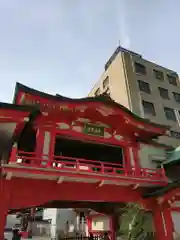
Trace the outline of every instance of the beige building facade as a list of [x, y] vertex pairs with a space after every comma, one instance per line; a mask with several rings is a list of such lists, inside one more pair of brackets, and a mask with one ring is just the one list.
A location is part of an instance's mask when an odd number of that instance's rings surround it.
[[170, 145], [174, 147], [180, 145], [180, 81], [177, 73], [169, 69], [163, 67], [144, 59], [141, 55], [130, 51], [121, 47], [118, 47], [105, 65], [105, 69], [100, 79], [90, 92], [88, 96], [95, 96], [106, 92], [112, 99], [126, 107], [141, 117], [149, 119], [154, 122], [171, 126], [171, 131], [169, 136], [160, 138], [160, 142]]

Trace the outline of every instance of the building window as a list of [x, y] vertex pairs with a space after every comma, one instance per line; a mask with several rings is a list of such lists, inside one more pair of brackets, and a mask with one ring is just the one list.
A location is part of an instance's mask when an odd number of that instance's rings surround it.
[[105, 91], [106, 94], [110, 96], [110, 90], [108, 86], [107, 89]]
[[148, 115], [155, 116], [156, 115], [154, 105], [153, 103], [149, 102], [143, 100], [142, 103], [143, 108], [144, 110], [144, 114], [150, 116]]
[[95, 96], [101, 95], [100, 94], [100, 88], [98, 88], [95, 92]]
[[172, 137], [179, 139], [180, 139], [180, 132], [172, 131], [170, 131]]
[[168, 108], [169, 107], [164, 107], [164, 109], [165, 115], [168, 120], [176, 121], [176, 117], [174, 109]]
[[146, 93], [150, 94], [151, 92], [149, 84], [143, 81], [139, 80], [138, 81], [139, 90]]
[[103, 90], [102, 96], [103, 94], [106, 95], [110, 96], [110, 90], [108, 86], [105, 90], [104, 92]]
[[160, 80], [164, 80], [164, 76], [163, 72], [159, 71], [154, 69], [153, 71], [156, 79]]
[[171, 75], [167, 75], [167, 80], [168, 78], [169, 83], [175, 86], [177, 86], [177, 80], [176, 76]]
[[160, 96], [164, 99], [169, 99], [169, 97], [168, 90], [160, 87], [158, 88], [159, 90]]
[[143, 74], [145, 75], [146, 73], [146, 67], [143, 65], [139, 63], [135, 62], [135, 69], [136, 73]]
[[180, 103], [180, 94], [178, 93], [173, 92], [174, 100], [175, 98], [176, 102]]
[[103, 89], [107, 87], [109, 84], [109, 77], [107, 76], [103, 82]]

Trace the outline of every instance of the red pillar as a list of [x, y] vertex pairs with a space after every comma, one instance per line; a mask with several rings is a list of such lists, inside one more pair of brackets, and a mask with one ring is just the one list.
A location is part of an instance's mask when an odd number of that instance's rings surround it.
[[127, 175], [132, 173], [131, 159], [129, 146], [128, 146], [124, 149], [124, 153], [125, 165], [125, 174], [127, 174]]
[[140, 161], [139, 154], [140, 148], [138, 144], [134, 144], [132, 149], [133, 153], [134, 163], [135, 172], [136, 176], [141, 176], [141, 170]]
[[172, 240], [173, 238], [173, 224], [170, 209], [168, 205], [169, 204], [163, 203], [162, 204], [158, 204], [154, 207], [153, 212], [153, 217], [155, 233], [155, 239], [158, 240]]
[[4, 208], [3, 210], [3, 206], [2, 208], [3, 204], [1, 204], [0, 211], [0, 240], [4, 240], [4, 231], [6, 223], [7, 211], [8, 210]]
[[17, 161], [17, 143], [14, 143], [12, 147], [12, 148], [9, 160], [10, 163], [16, 163]]
[[87, 222], [89, 235], [91, 233], [92, 229], [92, 217], [91, 216], [87, 216]]
[[156, 240], [160, 240], [165, 239], [165, 234], [163, 222], [162, 213], [160, 209], [160, 206], [158, 209], [158, 207], [154, 209], [153, 210], [153, 219], [155, 234], [155, 238]]
[[116, 238], [116, 234], [117, 224], [117, 220], [115, 212], [114, 214], [109, 216], [109, 219], [110, 223], [109, 221], [110, 226], [111, 238], [111, 240], [115, 240]]
[[4, 231], [6, 223], [6, 219], [8, 211], [9, 197], [9, 189], [7, 183], [6, 185], [6, 180], [0, 179], [0, 240], [4, 240]]
[[164, 210], [163, 212], [166, 226], [167, 238], [168, 240], [172, 240], [173, 238], [174, 224], [172, 218], [171, 211], [170, 207], [168, 203], [165, 203], [164, 206]]

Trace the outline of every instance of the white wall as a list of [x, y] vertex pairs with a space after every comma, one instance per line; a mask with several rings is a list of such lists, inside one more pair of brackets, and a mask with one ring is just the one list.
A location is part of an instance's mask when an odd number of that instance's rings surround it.
[[176, 234], [175, 233], [176, 237], [178, 234], [180, 238], [180, 213], [178, 212], [173, 212], [171, 213], [174, 225], [175, 232]]
[[56, 222], [57, 209], [55, 208], [46, 208], [45, 210], [44, 208], [43, 215], [43, 220], [51, 220], [51, 221], [54, 225]]
[[[57, 233], [67, 234], [67, 232], [69, 233], [75, 230], [76, 228], [76, 213], [71, 209], [45, 209], [43, 213], [43, 219], [46, 220], [51, 220], [51, 237], [55, 237]], [[67, 220], [69, 223], [69, 227], [67, 227]]]
[[155, 146], [144, 144], [140, 144], [139, 156], [140, 160], [140, 166], [143, 168], [156, 168], [156, 163], [151, 161], [153, 156], [157, 156], [157, 159], [161, 159], [160, 160], [164, 158], [165, 161], [165, 149], [161, 148], [159, 148]]
[[16, 215], [8, 215], [6, 221], [6, 228], [11, 228], [16, 224], [20, 224], [20, 219], [18, 219], [17, 220]]
[[[75, 228], [76, 230], [76, 214], [73, 209], [58, 209], [57, 213], [57, 217], [56, 221], [57, 231], [62, 231], [66, 233], [67, 231], [70, 232], [74, 231]], [[69, 226], [67, 229], [67, 220], [69, 222]]]
[[110, 224], [109, 217], [107, 216], [96, 216], [98, 217], [93, 217], [92, 222], [92, 231], [109, 231], [110, 229]]
[[43, 220], [51, 220], [51, 237], [54, 238], [56, 237], [56, 223], [57, 213], [57, 209], [55, 208], [46, 208], [48, 209], [44, 209], [43, 214]]
[[46, 132], [48, 131], [44, 132], [44, 141], [43, 145], [44, 143], [43, 148], [43, 155], [46, 155], [42, 157], [44, 158], [43, 159], [42, 164], [45, 165], [46, 165], [48, 160], [49, 160], [49, 155], [48, 157], [49, 153], [50, 146], [51, 136], [51, 132]]

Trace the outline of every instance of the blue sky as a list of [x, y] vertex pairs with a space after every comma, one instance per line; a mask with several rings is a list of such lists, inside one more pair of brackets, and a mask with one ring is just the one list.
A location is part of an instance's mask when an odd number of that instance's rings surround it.
[[16, 80], [17, 81], [37, 89], [54, 94], [57, 93], [74, 97], [79, 97], [86, 96], [88, 92], [103, 72], [103, 68], [106, 61], [118, 45], [119, 39], [122, 45], [142, 54], [146, 58], [165, 66], [171, 68], [180, 73], [180, 26], [179, 22], [180, 0], [72, 0], [0, 0], [0, 79], [1, 83], [0, 96], [0, 101], [11, 102], [15, 84]]

